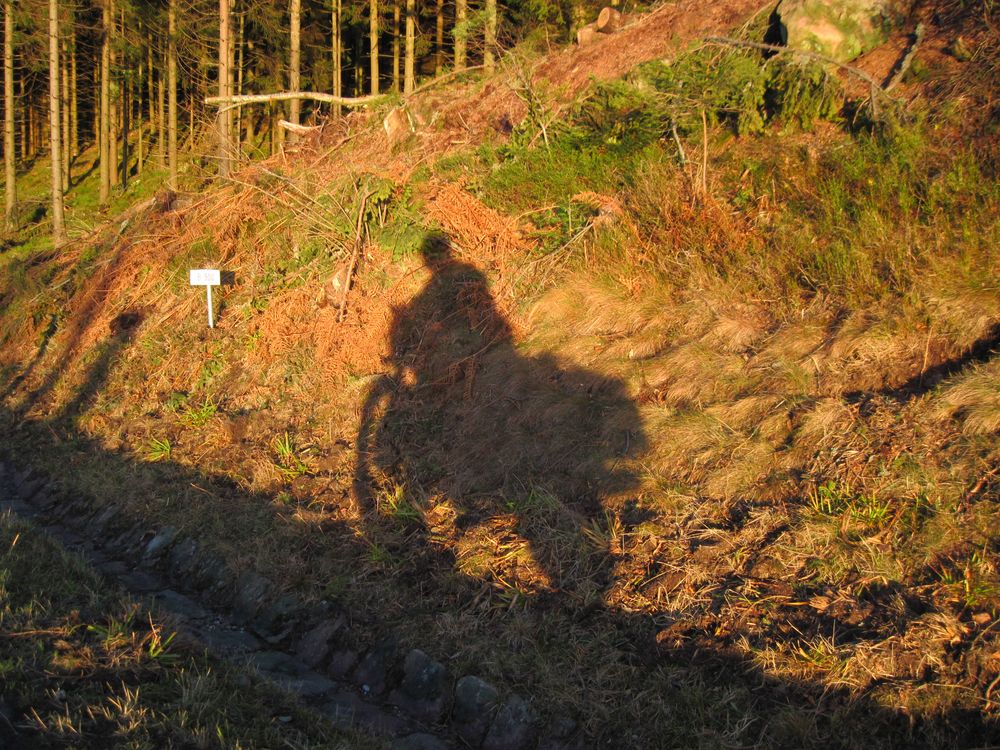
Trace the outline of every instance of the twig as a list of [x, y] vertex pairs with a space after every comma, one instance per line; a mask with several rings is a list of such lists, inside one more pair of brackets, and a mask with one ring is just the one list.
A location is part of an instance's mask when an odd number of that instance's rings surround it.
[[678, 150], [680, 165], [683, 169], [685, 167], [687, 162], [686, 155], [677, 130], [676, 123], [672, 118], [671, 120], [671, 131], [673, 138]]
[[885, 87], [885, 91], [890, 91], [901, 81], [911, 64], [919, 46], [923, 40], [925, 29], [923, 23], [918, 23], [914, 33], [913, 41], [909, 49], [901, 61], [897, 70]]
[[701, 116], [703, 128], [703, 151], [701, 181], [701, 191], [703, 199], [707, 194], [708, 147], [707, 124], [707, 117], [705, 109], [703, 107], [701, 111]]
[[342, 323], [346, 316], [347, 299], [361, 246], [362, 244], [362, 233], [365, 211], [368, 198], [373, 194], [372, 190], [363, 195], [358, 213], [354, 246], [346, 277], [344, 288], [341, 297], [340, 308], [338, 314], [338, 323]]

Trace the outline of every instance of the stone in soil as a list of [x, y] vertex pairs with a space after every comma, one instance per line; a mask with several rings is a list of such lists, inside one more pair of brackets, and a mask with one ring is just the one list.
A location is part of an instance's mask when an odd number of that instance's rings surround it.
[[343, 616], [338, 616], [321, 622], [306, 633], [299, 642], [296, 652], [299, 658], [311, 668], [316, 668], [326, 660], [330, 652], [331, 644], [336, 634], [341, 630], [345, 623]]
[[448, 750], [448, 746], [439, 738], [429, 734], [423, 733], [417, 733], [396, 739], [391, 746], [391, 750]]
[[150, 598], [153, 603], [166, 610], [187, 620], [196, 621], [203, 621], [211, 619], [213, 613], [186, 595], [166, 588], [153, 594]]
[[363, 693], [368, 696], [380, 696], [384, 694], [392, 677], [399, 650], [398, 640], [393, 634], [381, 640], [371, 651], [363, 657], [353, 675], [353, 681], [361, 687]]
[[390, 702], [398, 706], [408, 713], [425, 721], [432, 722], [439, 720], [444, 711], [446, 696], [447, 673], [445, 667], [418, 649], [414, 649], [407, 654], [404, 663], [404, 674], [401, 686], [390, 694]]
[[537, 720], [535, 715], [528, 703], [516, 695], [512, 695], [498, 713], [485, 738], [482, 746], [483, 750], [526, 750], [534, 744], [537, 732], [536, 724]]
[[392, 737], [401, 735], [414, 731], [405, 720], [385, 710], [364, 701], [353, 691], [341, 690], [333, 694], [330, 701], [322, 706], [321, 711], [338, 727], [344, 729], [362, 729], [378, 735]]
[[333, 652], [329, 660], [327, 667], [328, 674], [335, 679], [342, 680], [347, 679], [351, 672], [358, 662], [359, 655], [356, 651], [349, 649], [340, 649]]
[[177, 531], [172, 527], [166, 527], [153, 537], [146, 545], [142, 554], [142, 562], [146, 565], [155, 565], [164, 555], [177, 536]]
[[260, 642], [252, 635], [243, 630], [217, 626], [208, 626], [198, 630], [197, 635], [211, 653], [224, 656], [231, 656], [237, 654], [246, 654], [258, 650], [261, 646]]
[[469, 744], [476, 746], [481, 742], [493, 719], [493, 714], [499, 698], [497, 690], [491, 685], [478, 677], [469, 675], [458, 680], [455, 689], [454, 707], [452, 717], [458, 732]]
[[269, 582], [265, 578], [254, 571], [244, 571], [236, 581], [233, 607], [235, 616], [243, 622], [249, 622], [256, 614], [261, 607], [271, 588]]
[[171, 574], [178, 579], [184, 579], [194, 570], [197, 560], [198, 544], [194, 539], [188, 538], [184, 538], [174, 544], [169, 553], [169, 565]]

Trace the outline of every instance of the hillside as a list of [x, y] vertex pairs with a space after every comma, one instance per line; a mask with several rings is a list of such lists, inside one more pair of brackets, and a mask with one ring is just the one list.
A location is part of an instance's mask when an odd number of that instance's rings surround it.
[[[476, 746], [500, 730], [454, 719], [454, 680], [473, 674], [496, 687], [514, 738], [498, 747], [760, 747], [987, 747], [998, 737], [1000, 660], [1000, 287], [999, 10], [993, 2], [923, 2], [887, 42], [843, 69], [714, 40], [763, 40], [772, 4], [678, 0], [585, 48], [529, 40], [507, 54], [492, 77], [473, 70], [418, 91], [403, 102], [414, 130], [390, 143], [381, 124], [391, 105], [324, 120], [296, 146], [239, 168], [226, 182], [188, 173], [188, 191], [136, 187], [136, 206], [53, 251], [28, 231], [0, 256], [0, 372], [4, 460], [52, 481], [49, 491], [83, 527], [103, 517], [102, 537], [148, 541], [169, 528], [170, 551], [154, 563], [224, 611], [234, 610], [274, 648], [318, 657], [310, 667], [358, 688], [372, 703], [405, 705], [406, 652], [418, 648], [446, 669], [440, 705], [415, 711], [444, 741]], [[207, 328], [204, 290], [188, 285], [189, 268], [221, 268], [229, 282], [214, 290], [216, 328]], [[919, 21], [927, 29], [901, 82], [877, 95], [856, 73], [890, 81]]]

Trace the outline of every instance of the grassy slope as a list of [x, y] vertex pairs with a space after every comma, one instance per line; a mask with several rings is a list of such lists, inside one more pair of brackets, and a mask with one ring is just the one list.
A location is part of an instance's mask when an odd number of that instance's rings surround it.
[[[994, 725], [998, 601], [996, 479], [1000, 375], [994, 354], [1000, 315], [996, 165], [984, 159], [985, 130], [959, 137], [959, 126], [977, 108], [928, 107], [909, 126], [873, 133], [822, 123], [806, 134], [779, 120], [759, 136], [732, 137], [742, 100], [705, 103], [723, 121], [709, 132], [708, 194], [700, 190], [698, 111], [672, 112], [691, 163], [680, 169], [673, 137], [662, 138], [663, 100], [647, 86], [611, 87], [589, 97], [545, 142], [529, 120], [507, 143], [500, 135], [416, 171], [405, 184], [319, 165], [267, 163], [174, 215], [150, 216], [129, 243], [55, 259], [42, 275], [9, 261], [5, 342], [10, 422], [30, 419], [10, 446], [36, 446], [36, 460], [76, 469], [65, 481], [100, 498], [113, 486], [140, 512], [180, 528], [307, 596], [341, 598], [361, 621], [397, 629], [461, 673], [472, 671], [535, 696], [543, 715], [571, 714], [595, 737], [632, 745], [943, 746], [981, 743]], [[237, 285], [225, 292], [218, 331], [203, 331], [203, 301], [186, 288], [185, 269], [208, 261], [236, 271]], [[335, 305], [361, 207], [370, 236], [343, 325]], [[446, 234], [458, 256], [484, 274], [422, 269], [418, 251]], [[988, 80], [989, 59], [964, 70], [933, 57], [920, 74], [941, 87], [956, 78]], [[748, 91], [757, 67], [726, 56], [709, 74]], [[41, 295], [42, 281], [66, 282], [57, 294]], [[359, 477], [374, 490], [354, 492]]]
[[297, 747], [379, 747], [364, 738], [336, 731], [294, 705], [294, 701], [262, 685], [251, 683], [247, 675], [175, 644], [168, 628], [94, 573], [82, 560], [61, 550], [30, 525], [3, 515], [0, 519], [0, 693], [3, 697], [0, 736], [6, 747], [72, 748], [271, 747], [289, 743]]

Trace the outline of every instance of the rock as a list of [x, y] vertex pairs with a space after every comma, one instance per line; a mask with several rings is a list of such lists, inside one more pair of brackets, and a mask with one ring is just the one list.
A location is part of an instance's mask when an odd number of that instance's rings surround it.
[[334, 694], [329, 702], [321, 708], [322, 713], [328, 717], [334, 725], [342, 729], [362, 729], [381, 736], [398, 736], [414, 731], [404, 720], [362, 700], [357, 694], [351, 691], [343, 690]]
[[432, 735], [424, 733], [419, 733], [396, 739], [391, 746], [391, 750], [448, 750], [448, 745], [438, 738]]
[[142, 571], [132, 571], [120, 577], [120, 581], [123, 586], [132, 593], [137, 594], [143, 594], [160, 591], [164, 584], [161, 580]]
[[342, 649], [333, 652], [330, 657], [326, 672], [335, 679], [341, 680], [346, 679], [358, 662], [359, 656], [356, 651], [348, 649]]
[[175, 540], [177, 536], [177, 530], [172, 527], [165, 527], [150, 540], [146, 545], [142, 554], [142, 563], [146, 565], [155, 565], [164, 555]]
[[258, 614], [253, 623], [254, 627], [260, 634], [276, 643], [284, 641], [291, 634], [296, 616], [300, 613], [299, 601], [293, 596], [285, 593], [272, 603], [261, 606]]
[[481, 742], [492, 721], [494, 712], [499, 696], [497, 690], [490, 684], [475, 676], [466, 676], [458, 680], [455, 689], [454, 707], [452, 717], [458, 732], [469, 744], [476, 746]]
[[270, 583], [262, 576], [254, 571], [246, 571], [238, 577], [235, 585], [233, 606], [235, 615], [244, 622], [248, 622], [257, 614], [270, 591]]
[[537, 719], [527, 702], [518, 696], [513, 695], [500, 710], [488, 731], [482, 746], [483, 750], [526, 750], [535, 742], [537, 731], [536, 725]]
[[781, 0], [776, 12], [779, 19], [779, 31], [782, 42], [791, 48], [820, 53], [841, 62], [847, 62], [885, 42], [899, 9], [892, 0]]
[[184, 538], [175, 544], [170, 552], [169, 561], [171, 572], [176, 578], [186, 578], [193, 570], [197, 560], [198, 544], [194, 539], [188, 538]]
[[346, 623], [342, 615], [335, 618], [324, 620], [305, 634], [300, 641], [296, 650], [298, 657], [311, 668], [315, 668], [324, 662], [329, 654], [333, 638]]
[[211, 626], [197, 631], [197, 636], [211, 653], [222, 656], [252, 653], [260, 648], [260, 643], [255, 637], [245, 631], [225, 627]]
[[109, 526], [120, 514], [120, 508], [113, 504], [109, 504], [99, 511], [89, 526], [89, 532], [94, 538], [103, 536]]
[[166, 610], [187, 620], [198, 621], [206, 621], [212, 617], [212, 613], [204, 607], [186, 595], [169, 589], [165, 589], [152, 595], [151, 599], [157, 605]]
[[437, 722], [444, 712], [447, 675], [445, 667], [418, 649], [414, 649], [408, 653], [404, 662], [404, 674], [401, 686], [390, 695], [390, 702], [412, 715], [428, 722]]
[[367, 696], [380, 696], [384, 694], [391, 679], [391, 674], [398, 656], [399, 648], [398, 639], [393, 634], [382, 640], [370, 651], [364, 656], [353, 674], [353, 681], [361, 687], [363, 693]]

